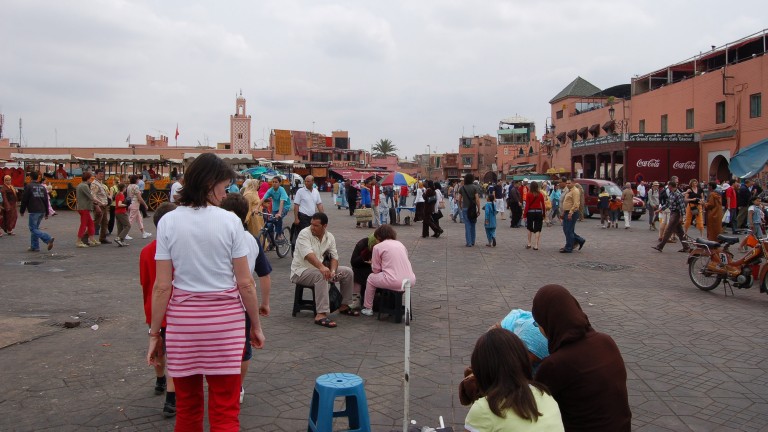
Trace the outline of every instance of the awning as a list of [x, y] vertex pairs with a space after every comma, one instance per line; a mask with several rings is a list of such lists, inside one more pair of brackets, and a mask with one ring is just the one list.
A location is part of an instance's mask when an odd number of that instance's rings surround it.
[[104, 154], [94, 153], [93, 158], [84, 158], [88, 160], [95, 160], [101, 162], [131, 162], [154, 163], [161, 163], [163, 160], [160, 155], [125, 154]]
[[582, 137], [582, 139], [587, 139], [588, 127], [581, 127], [577, 132], [580, 137]]
[[729, 169], [731, 173], [740, 178], [748, 178], [757, 175], [765, 166], [768, 161], [768, 139], [764, 139], [741, 150], [730, 159]]
[[[216, 153], [216, 155], [225, 161], [234, 164], [240, 164], [253, 163], [254, 161], [252, 154], [222, 154]], [[183, 159], [188, 160], [192, 160], [198, 157], [204, 153], [183, 153]]]
[[561, 143], [565, 143], [566, 139], [566, 132], [562, 132], [557, 135], [558, 142], [559, 140], [560, 142]]
[[602, 128], [605, 132], [610, 133], [614, 131], [615, 129], [615, 120], [609, 120], [609, 121], [603, 124]]
[[38, 154], [16, 153], [11, 153], [10, 158], [17, 162], [55, 162], [59, 163], [64, 162], [72, 162], [76, 161], [71, 154]]
[[577, 136], [577, 131], [576, 129], [572, 129], [567, 133], [567, 137], [571, 139], [573, 141], [575, 141]]
[[599, 122], [598, 124], [593, 124], [593, 125], [589, 127], [589, 133], [596, 137], [597, 136], [599, 135], [600, 126]]
[[508, 173], [514, 173], [518, 172], [529, 171], [536, 168], [536, 164], [521, 164], [519, 165], [514, 165], [509, 167], [509, 169]]

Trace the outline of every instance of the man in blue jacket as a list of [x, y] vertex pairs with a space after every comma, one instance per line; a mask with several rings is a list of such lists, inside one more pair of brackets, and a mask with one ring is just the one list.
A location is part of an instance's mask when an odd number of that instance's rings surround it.
[[26, 185], [23, 191], [20, 207], [20, 213], [23, 217], [25, 211], [29, 211], [29, 228], [31, 235], [31, 245], [28, 251], [33, 252], [39, 252], [39, 239], [47, 244], [47, 250], [52, 250], [54, 243], [54, 238], [39, 229], [42, 218], [48, 219], [49, 205], [48, 206], [49, 199], [47, 189], [38, 182], [39, 174], [34, 171], [30, 173], [31, 182]]

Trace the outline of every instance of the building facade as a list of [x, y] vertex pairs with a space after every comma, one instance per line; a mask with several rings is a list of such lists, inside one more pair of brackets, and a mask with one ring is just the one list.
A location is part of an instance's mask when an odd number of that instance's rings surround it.
[[497, 138], [487, 134], [482, 136], [464, 137], [459, 138], [459, 167], [461, 176], [470, 173], [483, 182], [495, 181], [498, 177], [496, 166], [497, 148]]
[[[550, 134], [554, 145], [568, 152], [570, 169], [576, 176], [611, 179], [617, 182], [667, 180], [674, 175], [685, 181], [692, 179], [723, 181], [730, 178], [729, 161], [738, 151], [768, 137], [768, 121], [762, 113], [762, 94], [768, 87], [768, 58], [765, 54], [768, 40], [764, 31], [650, 73], [633, 78], [630, 83], [601, 90], [579, 77], [550, 101], [552, 120], [557, 132]], [[766, 181], [765, 169], [760, 178]]]

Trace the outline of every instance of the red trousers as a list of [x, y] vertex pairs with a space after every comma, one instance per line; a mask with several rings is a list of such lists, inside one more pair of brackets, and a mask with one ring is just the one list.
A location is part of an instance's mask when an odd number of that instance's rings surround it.
[[95, 236], [95, 228], [94, 223], [89, 210], [77, 210], [80, 215], [80, 226], [78, 232], [78, 238], [82, 238], [85, 234], [87, 232], [90, 237]]
[[[239, 398], [241, 383], [241, 375], [205, 375], [208, 386], [208, 415], [211, 432], [239, 432], [239, 415], [240, 409]], [[175, 427], [175, 431], [186, 432], [203, 432], [204, 402], [203, 375], [193, 375], [187, 377], [173, 378], [176, 391], [177, 411]]]

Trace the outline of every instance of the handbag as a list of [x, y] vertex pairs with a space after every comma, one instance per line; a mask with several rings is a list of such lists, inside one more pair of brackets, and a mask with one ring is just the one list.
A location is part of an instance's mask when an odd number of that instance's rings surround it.
[[445, 215], [443, 215], [442, 211], [438, 210], [437, 212], [433, 214], [433, 218], [437, 220], [441, 219]]
[[723, 224], [727, 224], [730, 223], [731, 218], [730, 211], [726, 211], [723, 215], [722, 222]]
[[698, 206], [691, 206], [690, 210], [691, 212], [692, 217], [695, 218], [699, 215], [699, 210]]
[[357, 223], [364, 222], [368, 222], [372, 221], [373, 217], [373, 213], [371, 208], [358, 208], [354, 210], [354, 215]]
[[472, 201], [469, 197], [465, 187], [462, 187], [462, 191], [463, 197], [467, 199], [468, 206], [467, 211], [467, 216], [470, 222], [475, 223], [478, 217], [477, 208], [474, 201]]
[[329, 289], [329, 302], [330, 312], [332, 313], [336, 311], [341, 307], [342, 301], [342, 296], [340, 292], [335, 283], [331, 283]]
[[444, 201], [440, 201], [438, 205], [438, 209], [444, 209], [446, 208], [445, 203]]

